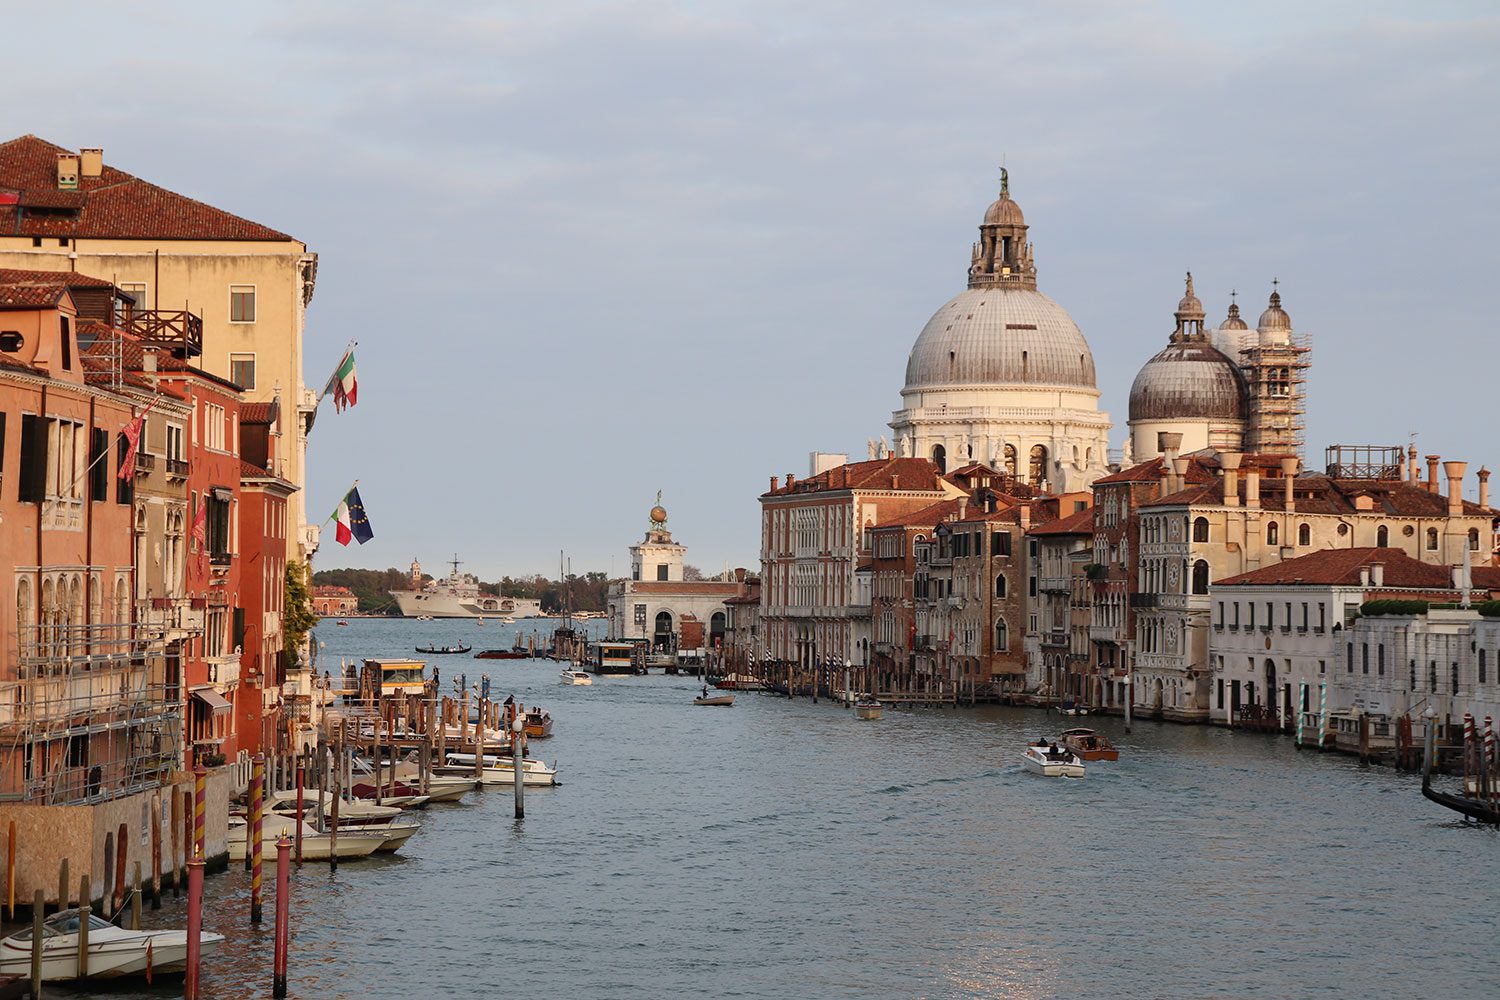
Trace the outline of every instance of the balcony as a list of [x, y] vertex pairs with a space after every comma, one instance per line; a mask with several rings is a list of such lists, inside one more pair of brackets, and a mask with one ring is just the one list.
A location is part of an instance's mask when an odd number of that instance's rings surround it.
[[1155, 608], [1161, 606], [1160, 595], [1153, 593], [1135, 593], [1130, 595], [1130, 606], [1133, 608]]
[[189, 476], [190, 466], [188, 461], [179, 458], [167, 457], [165, 460], [167, 474], [169, 478], [174, 478], [185, 479]]
[[146, 452], [141, 451], [136, 454], [136, 468], [138, 472], [149, 472], [155, 469], [156, 465], [156, 456]]
[[201, 317], [184, 310], [137, 309], [122, 316], [118, 325], [121, 330], [139, 339], [143, 345], [169, 349], [179, 359], [187, 360], [202, 355], [203, 328]]

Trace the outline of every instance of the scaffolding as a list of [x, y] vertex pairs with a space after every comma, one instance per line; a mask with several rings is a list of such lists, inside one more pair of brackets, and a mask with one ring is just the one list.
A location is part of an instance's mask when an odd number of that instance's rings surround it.
[[94, 803], [154, 789], [169, 781], [180, 760], [182, 682], [182, 642], [168, 640], [166, 627], [131, 623], [83, 625], [44, 624], [19, 629], [15, 677], [0, 681], [0, 800], [55, 805]]
[[1249, 391], [1246, 451], [1264, 454], [1301, 456], [1304, 448], [1306, 371], [1310, 366], [1311, 341], [1306, 334], [1290, 334], [1284, 342], [1263, 342], [1243, 350], [1241, 366], [1247, 379]]

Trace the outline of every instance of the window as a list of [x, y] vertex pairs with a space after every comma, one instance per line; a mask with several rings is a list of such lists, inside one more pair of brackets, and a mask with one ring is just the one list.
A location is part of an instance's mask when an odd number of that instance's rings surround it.
[[1439, 537], [1437, 528], [1427, 528], [1426, 537], [1426, 547], [1428, 551], [1437, 551], [1439, 547]]
[[995, 597], [999, 598], [1003, 598], [1007, 596], [1007, 582], [1005, 576], [1002, 574], [995, 577]]
[[150, 309], [146, 282], [118, 282], [116, 286], [119, 290], [131, 296], [134, 300], [134, 309], [139, 310]]
[[256, 386], [256, 356], [252, 353], [231, 353], [230, 358], [230, 380], [245, 390], [254, 390]]
[[1459, 664], [1455, 662], [1451, 664], [1450, 677], [1450, 694], [1457, 695], [1459, 690]]
[[1198, 517], [1193, 524], [1193, 542], [1209, 542], [1209, 523], [1207, 519], [1203, 517]]
[[1383, 642], [1377, 646], [1377, 671], [1379, 676], [1384, 676], [1385, 672], [1385, 648]]
[[72, 335], [70, 319], [66, 316], [59, 316], [62, 366], [64, 370], [72, 371]]
[[1362, 674], [1369, 675], [1369, 647], [1367, 642], [1361, 644], [1361, 648], [1362, 654], [1361, 658]]
[[1354, 658], [1353, 651], [1353, 642], [1346, 643], [1346, 672], [1352, 674]]
[[1319, 659], [1319, 673], [1322, 674], [1326, 673], [1326, 661]]
[[1298, 546], [1306, 546], [1310, 545], [1311, 537], [1311, 531], [1309, 523], [1302, 523], [1298, 529]]
[[21, 442], [18, 497], [19, 502], [40, 502], [44, 496], [49, 443], [46, 422], [40, 416], [23, 413], [21, 427]]
[[1001, 531], [992, 535], [991, 540], [991, 556], [1007, 555], [1011, 555], [1011, 542], [1010, 533]]
[[[133, 483], [126, 479], [116, 478], [116, 503], [121, 504], [131, 504], [133, 500]], [[124, 464], [129, 448], [129, 441], [122, 432], [117, 437], [117, 468]]]
[[995, 648], [996, 652], [1004, 652], [1008, 650], [1008, 631], [1006, 623], [1003, 619], [997, 619], [995, 626]]
[[7, 353], [18, 353], [24, 345], [24, 336], [18, 331], [2, 331], [0, 335], [0, 352]]
[[1429, 689], [1430, 693], [1435, 693], [1437, 689], [1437, 670], [1436, 661], [1430, 661], [1429, 666]]
[[1206, 595], [1209, 591], [1209, 564], [1203, 560], [1199, 560], [1194, 563], [1192, 574], [1192, 593], [1196, 595]]
[[668, 574], [669, 570], [668, 566], [664, 564], [657, 565], [657, 581], [667, 581], [669, 578]]
[[1269, 546], [1275, 546], [1279, 544], [1279, 528], [1277, 522], [1272, 521], [1268, 525], [1266, 531], [1266, 544]]
[[202, 500], [207, 504], [206, 521], [206, 542], [211, 561], [217, 564], [228, 563], [231, 551], [229, 491], [222, 488], [215, 488]]
[[91, 432], [89, 455], [89, 463], [90, 501], [101, 502], [108, 500], [108, 480], [109, 476], [108, 445], [109, 435], [106, 430], [94, 428]]
[[255, 300], [256, 290], [254, 285], [230, 285], [230, 323], [253, 323], [256, 319], [256, 304]]
[[1470, 551], [1478, 551], [1480, 546], [1480, 534], [1477, 528], [1471, 528], [1468, 532], [1468, 547]]
[[1487, 683], [1487, 651], [1482, 648], [1478, 652], [1477, 680], [1480, 685]]
[[1389, 541], [1389, 530], [1387, 526], [1381, 524], [1377, 530], [1376, 543], [1378, 547], [1388, 547]]

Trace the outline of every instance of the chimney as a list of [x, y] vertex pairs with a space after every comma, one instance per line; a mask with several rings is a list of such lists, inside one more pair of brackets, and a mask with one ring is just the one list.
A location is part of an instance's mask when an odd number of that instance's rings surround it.
[[1437, 493], [1437, 470], [1440, 460], [1440, 456], [1435, 454], [1426, 456], [1428, 468], [1426, 487], [1429, 492]]
[[154, 385], [155, 381], [154, 377], [158, 370], [158, 349], [154, 347], [142, 347], [142, 372], [149, 376], [152, 376], [151, 380]]
[[787, 490], [790, 491], [793, 487], [795, 483], [795, 479], [794, 474], [788, 473], [785, 477], [785, 482]]
[[1408, 460], [1409, 468], [1408, 481], [1413, 485], [1418, 485], [1420, 481], [1416, 447], [1414, 443], [1409, 447]]
[[1186, 477], [1189, 465], [1189, 459], [1182, 457], [1178, 457], [1173, 461], [1174, 472], [1173, 479], [1175, 490], [1181, 490], [1186, 488]]
[[1279, 460], [1285, 485], [1284, 490], [1285, 511], [1289, 514], [1295, 512], [1295, 498], [1294, 493], [1295, 481], [1300, 461], [1295, 457], [1286, 457]]
[[1253, 466], [1246, 472], [1245, 508], [1259, 509], [1261, 505], [1260, 496], [1260, 470]]
[[893, 473], [890, 478], [892, 491], [899, 490], [899, 475]]
[[1477, 474], [1479, 485], [1479, 506], [1488, 508], [1489, 504], [1489, 490], [1488, 483], [1491, 473], [1487, 468], [1481, 467]]
[[1371, 581], [1371, 567], [1368, 565], [1363, 565], [1359, 567], [1359, 580], [1361, 588], [1369, 588]]
[[1448, 487], [1448, 517], [1455, 517], [1461, 516], [1463, 512], [1462, 493], [1462, 480], [1466, 471], [1467, 463], [1460, 461], [1450, 461], [1444, 463], [1444, 471], [1446, 475]]
[[80, 174], [83, 179], [98, 179], [102, 173], [102, 159], [103, 153], [102, 148], [85, 148], [80, 150]]
[[736, 568], [734, 571], [734, 578], [737, 583], [744, 583], [746, 576], [746, 568]]
[[58, 153], [57, 158], [57, 186], [59, 190], [74, 190], [78, 189], [79, 157], [74, 153]]
[[779, 477], [775, 476], [770, 476], [770, 492], [776, 492], [778, 488]]
[[1239, 506], [1240, 501], [1239, 496], [1238, 473], [1242, 460], [1242, 453], [1221, 453], [1219, 457], [1224, 476], [1224, 505], [1231, 507]]
[[958, 509], [958, 520], [964, 520], [967, 514], [968, 496], [961, 496], [957, 499]]
[[1371, 582], [1375, 588], [1379, 588], [1384, 586], [1384, 562], [1374, 562], [1370, 564]]
[[1023, 533], [1029, 530], [1031, 522], [1031, 507], [1030, 503], [1022, 503], [1019, 508], [1019, 522]]

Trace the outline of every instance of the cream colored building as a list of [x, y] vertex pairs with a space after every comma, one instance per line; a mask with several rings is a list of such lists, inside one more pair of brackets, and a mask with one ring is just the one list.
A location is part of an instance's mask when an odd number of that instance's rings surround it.
[[[270, 401], [279, 394], [284, 456], [275, 472], [305, 488], [307, 431], [314, 418], [316, 395], [303, 381], [303, 342], [306, 310], [314, 291], [317, 257], [295, 238], [147, 182], [104, 163], [101, 149], [72, 151], [27, 134], [0, 146], [0, 267], [81, 272], [110, 280], [135, 297], [139, 310], [188, 311], [202, 318], [202, 355], [192, 364], [243, 386], [247, 401]], [[289, 519], [299, 530], [288, 533], [288, 558], [305, 561], [317, 547], [318, 528], [306, 524], [304, 488], [291, 495]]]
[[911, 349], [901, 407], [891, 418], [896, 456], [930, 459], [943, 473], [974, 461], [1001, 470], [1030, 485], [1060, 492], [1084, 489], [1106, 473], [1109, 415], [1100, 411], [1093, 358], [1082, 332], [1063, 308], [1037, 289], [1036, 265], [1023, 214], [1008, 192], [1008, 178], [980, 225], [980, 240], [973, 246], [967, 289], [942, 306], [929, 320]]

